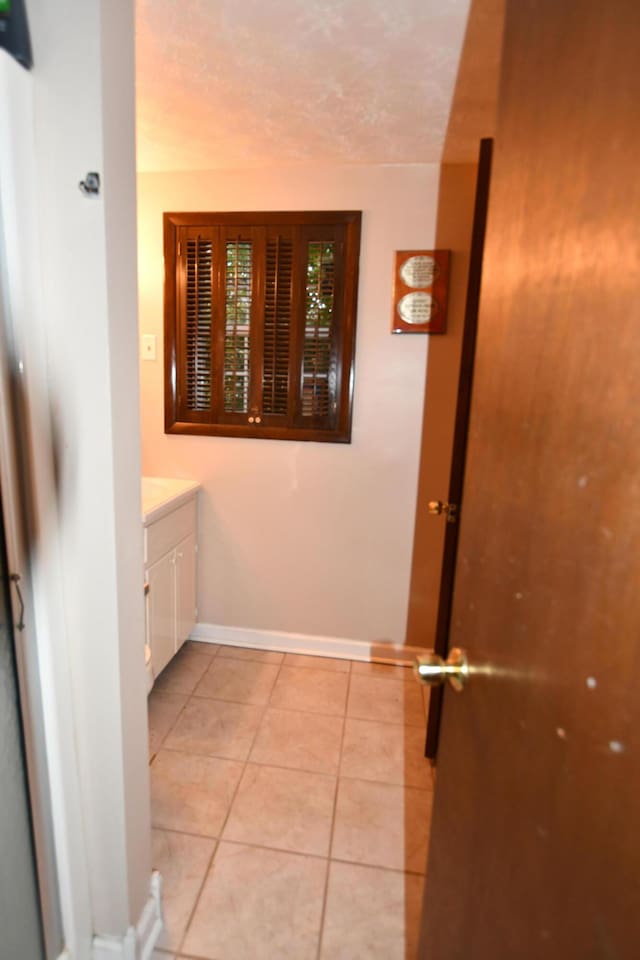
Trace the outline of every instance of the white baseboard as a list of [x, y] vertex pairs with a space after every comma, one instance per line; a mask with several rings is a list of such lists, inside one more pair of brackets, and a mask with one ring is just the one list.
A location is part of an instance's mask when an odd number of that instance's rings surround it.
[[162, 877], [155, 870], [151, 875], [149, 896], [136, 926], [131, 926], [123, 937], [96, 935], [93, 940], [92, 960], [150, 960], [156, 943], [163, 928], [162, 909]]
[[406, 646], [381, 640], [372, 642], [354, 639], [281, 632], [249, 628], [233, 627], [204, 623], [197, 623], [189, 638], [193, 640], [231, 646], [251, 647], [258, 649], [335, 658], [403, 665], [411, 664], [418, 654], [425, 653], [422, 648]]

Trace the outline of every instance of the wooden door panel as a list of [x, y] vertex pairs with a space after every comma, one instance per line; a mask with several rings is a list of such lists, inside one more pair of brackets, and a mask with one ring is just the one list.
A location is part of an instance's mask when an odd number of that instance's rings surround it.
[[477, 672], [462, 696], [447, 691], [429, 863], [421, 955], [433, 960], [635, 959], [640, 941], [640, 700], [635, 689], [640, 671], [640, 430], [636, 392], [640, 380], [639, 101], [640, 6], [632, 2], [558, 4], [552, 0], [508, 0], [469, 446], [450, 641], [467, 649]]

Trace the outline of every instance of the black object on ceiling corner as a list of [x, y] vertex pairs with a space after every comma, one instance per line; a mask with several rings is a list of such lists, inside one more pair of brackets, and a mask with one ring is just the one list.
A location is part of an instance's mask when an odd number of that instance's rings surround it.
[[20, 64], [27, 69], [31, 68], [33, 64], [30, 36], [26, 10], [25, 0], [0, 0], [0, 49], [5, 49]]

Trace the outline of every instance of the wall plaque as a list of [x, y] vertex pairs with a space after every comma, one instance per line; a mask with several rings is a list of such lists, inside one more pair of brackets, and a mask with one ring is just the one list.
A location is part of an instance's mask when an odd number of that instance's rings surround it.
[[391, 331], [395, 333], [446, 333], [447, 300], [450, 252], [446, 250], [410, 250], [395, 252], [393, 311]]

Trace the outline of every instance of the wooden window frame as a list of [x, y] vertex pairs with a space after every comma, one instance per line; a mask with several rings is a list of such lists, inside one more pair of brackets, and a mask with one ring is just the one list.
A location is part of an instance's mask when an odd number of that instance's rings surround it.
[[[165, 433], [286, 440], [350, 443], [354, 380], [356, 320], [361, 211], [320, 211], [316, 212], [247, 212], [241, 213], [169, 212], [163, 214], [165, 278], [164, 294], [164, 377]], [[291, 368], [299, 371], [289, 382], [289, 410], [286, 425], [272, 423], [277, 417], [261, 417], [259, 424], [248, 422], [248, 416], [226, 413], [213, 423], [214, 411], [186, 411], [180, 394], [180, 384], [186, 382], [186, 361], [180, 371], [185, 332], [181, 317], [179, 238], [190, 228], [218, 229], [226, 238], [229, 230], [249, 231], [272, 228], [295, 229], [301, 237], [313, 239], [315, 230], [320, 241], [334, 230], [340, 255], [336, 261], [336, 317], [334, 355], [336, 409], [320, 423], [303, 422], [299, 394], [302, 377], [302, 347], [299, 336], [295, 333], [296, 319], [292, 320], [292, 351]], [[264, 297], [264, 278], [260, 266], [251, 309], [252, 323], [257, 323], [258, 349], [252, 348], [252, 379], [255, 399], [256, 383], [262, 392], [264, 377], [262, 365], [263, 321], [259, 315]], [[212, 342], [219, 338], [217, 347], [212, 343], [211, 375], [212, 393], [220, 373], [220, 339], [223, 334], [220, 302], [214, 297], [214, 310], [219, 312], [212, 322]], [[302, 291], [293, 292], [292, 312], [296, 311], [300, 325]], [[254, 361], [260, 364], [259, 382], [253, 370]], [[302, 241], [298, 238], [294, 256], [298, 256]], [[221, 290], [222, 280], [218, 269], [217, 286]], [[291, 403], [295, 401], [297, 414], [291, 414]]]

